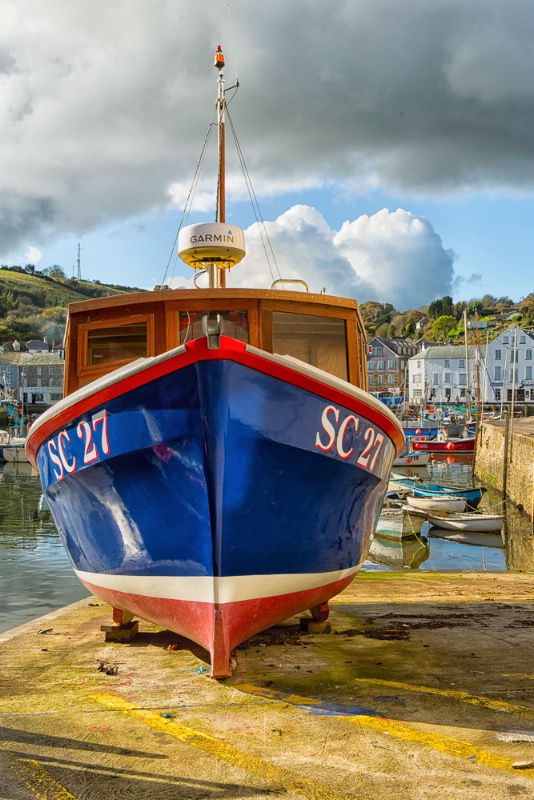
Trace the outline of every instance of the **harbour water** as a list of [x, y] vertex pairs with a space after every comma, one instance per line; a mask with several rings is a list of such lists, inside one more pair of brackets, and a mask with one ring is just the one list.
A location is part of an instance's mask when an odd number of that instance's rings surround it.
[[41, 518], [38, 509], [42, 489], [39, 478], [31, 473], [30, 464], [9, 463], [0, 468], [0, 632], [4, 632], [89, 595], [87, 590], [80, 584], [73, 571], [54, 524], [48, 513]]
[[[40, 481], [27, 464], [5, 464], [0, 471], [0, 633], [88, 596], [87, 592], [75, 576], [54, 524], [49, 515], [38, 512], [41, 493]], [[374, 551], [363, 567], [365, 571], [413, 570], [448, 571], [513, 571], [534, 572], [534, 536], [529, 518], [512, 508], [507, 509], [502, 547], [479, 545], [460, 544], [434, 535], [426, 522], [417, 538], [405, 542], [382, 542], [375, 537]], [[423, 479], [453, 485], [468, 485], [471, 480], [471, 464], [449, 458], [412, 472]], [[496, 513], [504, 508], [500, 497], [488, 490], [481, 503], [484, 509]], [[394, 470], [408, 475], [411, 470]]]

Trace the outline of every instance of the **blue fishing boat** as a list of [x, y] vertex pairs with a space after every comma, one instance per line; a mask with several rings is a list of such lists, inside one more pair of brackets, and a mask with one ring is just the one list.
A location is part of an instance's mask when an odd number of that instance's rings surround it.
[[409, 491], [416, 497], [455, 496], [465, 498], [469, 508], [473, 509], [477, 508], [483, 495], [487, 490], [483, 487], [466, 487], [450, 486], [422, 481], [420, 479], [407, 477], [394, 474], [390, 476], [389, 486], [390, 490], [396, 491], [400, 490]]
[[[224, 270], [244, 258], [243, 231], [224, 222], [222, 196], [218, 196], [217, 222], [188, 226], [179, 232], [178, 250], [186, 264], [209, 273], [209, 288], [131, 293], [75, 303], [69, 307], [65, 372], [65, 398], [38, 418], [28, 437], [27, 454], [39, 470], [45, 498], [80, 581], [95, 595], [112, 605], [114, 622], [124, 625], [134, 614], [200, 643], [209, 653], [213, 677], [222, 678], [232, 674], [232, 650], [246, 638], [308, 608], [318, 620], [328, 616], [328, 601], [351, 582], [365, 560], [387, 488], [391, 464], [405, 443], [401, 425], [389, 409], [366, 392], [365, 331], [356, 300], [298, 291], [227, 288]], [[222, 50], [216, 50], [218, 126], [223, 141], [225, 109]], [[225, 186], [220, 161], [218, 187]]]

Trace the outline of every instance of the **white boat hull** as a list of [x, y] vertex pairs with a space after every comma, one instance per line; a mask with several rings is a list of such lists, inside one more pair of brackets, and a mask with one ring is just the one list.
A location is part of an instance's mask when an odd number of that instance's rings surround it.
[[436, 527], [454, 531], [488, 532], [501, 531], [503, 524], [505, 518], [501, 515], [492, 515], [468, 513], [453, 513], [444, 516], [429, 514], [428, 517], [430, 523]]
[[405, 499], [410, 507], [428, 512], [440, 512], [451, 513], [464, 511], [466, 506], [466, 502], [465, 498], [451, 497], [416, 497], [410, 496]]
[[430, 453], [405, 453], [395, 459], [393, 463], [393, 467], [411, 467], [409, 468], [426, 466], [430, 459]]

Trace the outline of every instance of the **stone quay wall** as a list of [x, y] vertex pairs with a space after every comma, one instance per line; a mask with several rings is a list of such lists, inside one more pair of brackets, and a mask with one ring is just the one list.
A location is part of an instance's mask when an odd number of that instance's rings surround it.
[[485, 421], [481, 423], [477, 438], [474, 471], [475, 476], [488, 485], [502, 492], [506, 497], [523, 510], [534, 520], [534, 418], [529, 417], [524, 419], [508, 419], [504, 421]]

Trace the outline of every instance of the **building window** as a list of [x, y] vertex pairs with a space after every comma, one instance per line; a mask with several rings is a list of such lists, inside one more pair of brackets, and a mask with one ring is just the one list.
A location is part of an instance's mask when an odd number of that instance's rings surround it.
[[422, 397], [422, 390], [420, 389], [415, 389], [413, 392], [413, 397]]
[[526, 337], [525, 335], [521, 335], [519, 341], [520, 344], [526, 344]]
[[418, 384], [422, 383], [422, 375], [420, 374], [414, 374], [413, 377], [413, 383], [418, 383]]
[[444, 382], [447, 383], [451, 383], [451, 374], [450, 372], [446, 372], [444, 375]]
[[388, 360], [388, 369], [393, 369], [393, 371], [396, 367], [396, 361], [394, 360]]
[[368, 364], [368, 369], [370, 370], [374, 370], [375, 368], [375, 362], [373, 361], [369, 361]]
[[525, 379], [528, 380], [532, 380], [532, 368], [531, 366], [527, 366], [525, 369], [526, 374], [525, 375]]
[[446, 388], [445, 391], [445, 397], [447, 401], [450, 401], [451, 397], [451, 388]]
[[375, 363], [377, 364], [377, 369], [379, 370], [383, 370], [385, 367], [385, 363], [383, 360], [379, 360]]
[[459, 359], [459, 368], [461, 369], [465, 369], [465, 359]]
[[460, 397], [464, 397], [465, 399], [465, 389], [460, 389]]
[[495, 352], [495, 360], [501, 360], [501, 352], [503, 352], [499, 349], [496, 349]]
[[444, 362], [444, 367], [446, 368], [450, 368], [450, 359], [445, 359]]
[[462, 386], [467, 384], [467, 378], [466, 373], [460, 373], [459, 376], [459, 385]]
[[433, 383], [434, 385], [438, 385], [439, 383], [439, 374], [437, 373], [436, 372], [433, 376]]
[[381, 374], [380, 374], [376, 377], [378, 377], [378, 382], [379, 384], [383, 384], [384, 382], [384, 376]]
[[496, 388], [494, 391], [495, 396], [495, 400], [498, 402], [500, 402], [501, 398], [501, 390], [500, 388]]
[[504, 345], [508, 345], [509, 343], [509, 338], [508, 336], [504, 336], [502, 341]]
[[371, 374], [370, 376], [369, 374], [368, 381], [369, 385], [373, 385], [375, 382], [375, 377], [377, 377], [373, 374]]
[[497, 381], [501, 381], [502, 379], [502, 374], [501, 367], [499, 366], [495, 366], [495, 370], [494, 379]]
[[417, 368], [420, 369], [422, 365], [422, 363], [419, 359], [417, 362]]
[[525, 359], [528, 360], [532, 360], [532, 349], [526, 349], [525, 354]]
[[395, 375], [393, 374], [389, 374], [388, 377], [388, 382], [390, 385], [394, 385], [395, 383]]

